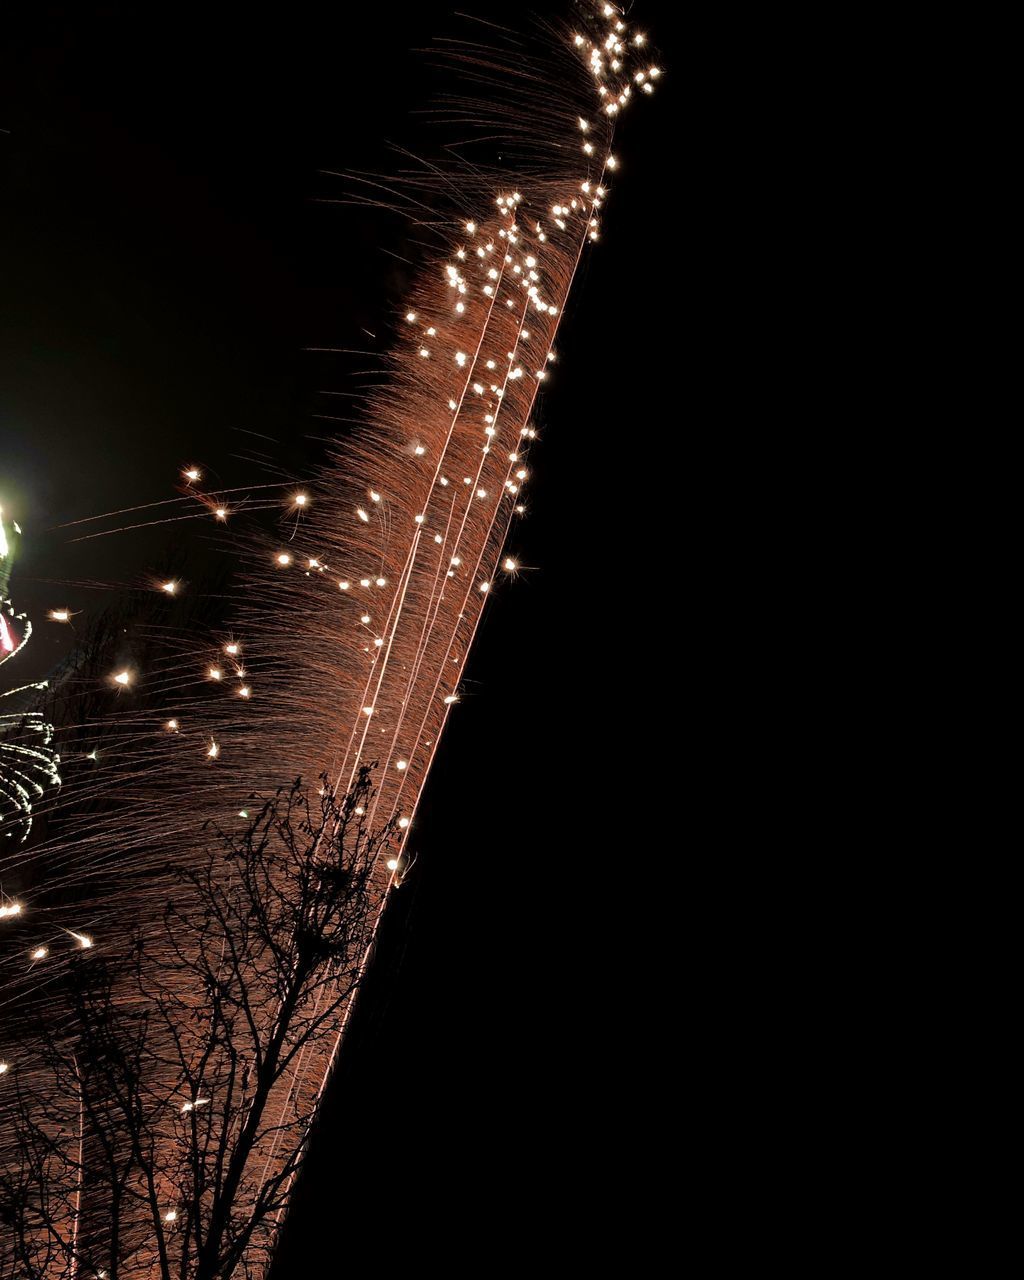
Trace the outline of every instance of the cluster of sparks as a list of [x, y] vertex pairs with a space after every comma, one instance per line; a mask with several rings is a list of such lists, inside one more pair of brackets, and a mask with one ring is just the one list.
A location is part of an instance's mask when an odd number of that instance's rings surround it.
[[[46, 681], [19, 686], [0, 692], [0, 842], [0, 852], [13, 841], [20, 843], [27, 839], [32, 827], [33, 807], [60, 782], [60, 760], [53, 742], [53, 728], [40, 711], [27, 709], [6, 711], [3, 707], [16, 704], [23, 696], [46, 689]], [[33, 634], [28, 616], [16, 612], [5, 591], [12, 551], [4, 523], [4, 513], [0, 507], [0, 669], [24, 650]], [[12, 532], [20, 535], [20, 527], [12, 521]]]
[[[307, 489], [288, 491], [284, 502], [292, 528], [287, 539], [254, 538], [246, 553], [246, 581], [230, 635], [204, 644], [197, 655], [192, 636], [158, 670], [140, 670], [129, 661], [111, 668], [105, 681], [128, 718], [120, 737], [101, 725], [81, 742], [77, 764], [94, 770], [78, 791], [110, 797], [124, 787], [133, 812], [161, 815], [123, 841], [133, 861], [130, 874], [119, 872], [115, 900], [88, 906], [88, 933], [48, 907], [49, 933], [29, 941], [5, 970], [22, 991], [69, 949], [88, 950], [116, 931], [119, 912], [154, 918], [162, 892], [153, 847], [169, 844], [186, 851], [201, 819], [248, 821], [248, 802], [284, 777], [315, 777], [324, 767], [341, 794], [366, 762], [378, 766], [369, 825], [397, 822], [399, 849], [380, 869], [380, 910], [409, 867], [406, 845], [447, 718], [462, 697], [463, 670], [487, 599], [522, 568], [506, 544], [515, 520], [526, 512], [536, 395], [556, 364], [555, 337], [581, 255], [599, 236], [611, 174], [620, 166], [610, 147], [615, 120], [637, 93], [650, 94], [662, 72], [646, 58], [646, 43], [611, 5], [598, 5], [585, 33], [569, 32], [563, 43], [583, 60], [594, 85], [556, 103], [548, 165], [467, 210], [440, 262], [422, 274], [401, 311], [392, 378], [369, 404], [370, 422], [345, 442]], [[0, 924], [23, 927], [34, 897], [79, 886], [95, 875], [112, 830], [88, 831], [65, 849], [40, 851], [59, 872], [25, 899], [0, 901]], [[189, 462], [179, 477], [187, 498], [222, 523], [234, 512], [223, 495], [206, 495], [202, 466]], [[332, 1062], [304, 1056], [297, 1061], [290, 1091], [318, 1097]], [[131, 709], [140, 687], [163, 698], [160, 713]], [[181, 580], [164, 577], [151, 584], [160, 595], [176, 598], [188, 592]], [[267, 1175], [278, 1155], [271, 1140], [252, 1157]], [[48, 617], [55, 624], [71, 624], [73, 611], [56, 602]], [[574, 165], [564, 158], [566, 129], [579, 142]], [[199, 1095], [180, 1104], [183, 1113], [210, 1103]], [[19, 1065], [10, 1053], [0, 1063], [0, 1076]], [[164, 1220], [173, 1225], [177, 1210], [169, 1205]]]

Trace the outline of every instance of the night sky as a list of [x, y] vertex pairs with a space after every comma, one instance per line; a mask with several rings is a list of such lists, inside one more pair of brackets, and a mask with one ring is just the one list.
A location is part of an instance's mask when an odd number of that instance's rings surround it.
[[[702, 961], [687, 955], [690, 917], [700, 909], [679, 887], [685, 840], [687, 648], [705, 533], [688, 515], [694, 497], [708, 510], [687, 424], [685, 302], [689, 247], [682, 226], [684, 159], [671, 148], [678, 88], [669, 74], [661, 93], [630, 111], [616, 149], [622, 160], [603, 228], [562, 322], [557, 373], [537, 415], [542, 437], [531, 459], [530, 512], [509, 547], [528, 570], [492, 599], [416, 825], [417, 867], [398, 896], [287, 1227], [275, 1278], [344, 1274], [348, 1265], [532, 1263], [550, 1226], [556, 1265], [577, 1258], [577, 1236], [625, 1212], [634, 1195], [628, 1171], [666, 1131], [681, 1088], [677, 1039], [694, 1016]], [[406, 9], [292, 4], [281, 10], [113, 4], [37, 6], [6, 18], [0, 66], [0, 502], [26, 529], [11, 593], [38, 621], [34, 661], [46, 670], [70, 636], [42, 619], [55, 604], [95, 611], [119, 584], [138, 589], [168, 549], [163, 529], [74, 544], [55, 524], [173, 495], [179, 466], [195, 461], [226, 484], [275, 473], [303, 479], [330, 431], [322, 389], [344, 389], [347, 368], [304, 347], [365, 347], [384, 342], [407, 275], [397, 255], [417, 253], [397, 218], [325, 201], [345, 196], [344, 182], [318, 171], [391, 167], [390, 141], [415, 147], [434, 77], [414, 50], [453, 28], [449, 8], [430, 3]], [[199, 522], [175, 528], [200, 566], [220, 555]], [[636, 11], [673, 69], [669, 34], [651, 3]], [[698, 977], [681, 995], [664, 973], [687, 963]]]

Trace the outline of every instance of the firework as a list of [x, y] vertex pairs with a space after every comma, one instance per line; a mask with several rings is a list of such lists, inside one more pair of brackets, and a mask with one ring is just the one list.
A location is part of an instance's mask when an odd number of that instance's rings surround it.
[[[420, 798], [449, 715], [459, 706], [463, 671], [485, 605], [520, 568], [504, 547], [531, 477], [535, 401], [556, 362], [555, 341], [580, 260], [598, 239], [616, 157], [611, 149], [615, 122], [634, 98], [651, 92], [661, 74], [642, 39], [610, 4], [587, 7], [578, 28], [546, 32], [541, 45], [544, 93], [519, 44], [455, 42], [446, 50], [452, 66], [464, 72], [466, 95], [446, 98], [446, 120], [466, 141], [440, 182], [436, 163], [406, 178], [391, 203], [410, 212], [427, 209], [439, 242], [400, 307], [385, 383], [366, 400], [364, 419], [301, 490], [288, 486], [280, 540], [255, 535], [242, 548], [244, 572], [229, 634], [196, 641], [202, 631], [185, 626], [127, 657], [99, 648], [92, 665], [72, 670], [65, 687], [89, 690], [92, 706], [74, 713], [67, 823], [60, 833], [11, 864], [28, 886], [19, 923], [19, 954], [3, 961], [7, 998], [37, 1004], [82, 950], [116, 958], [129, 920], [156, 929], [169, 893], [181, 888], [170, 862], [187, 866], [203, 851], [202, 824], [247, 824], [281, 782], [326, 774], [327, 793], [344, 797], [372, 765], [375, 785], [357, 812], [370, 831], [390, 831], [394, 841], [372, 867], [376, 920], [406, 873]], [[296, 1053], [266, 1103], [271, 1122], [252, 1144], [243, 1182], [248, 1195], [295, 1171], [287, 1116], [312, 1114], [352, 1009], [351, 998], [331, 1010], [330, 1037]], [[222, 494], [205, 493], [203, 467], [189, 460], [179, 478], [182, 508], [222, 522], [234, 511]], [[174, 1115], [217, 1115], [217, 1094], [200, 1074]], [[173, 1254], [179, 1195], [169, 1181], [162, 1222]], [[32, 1088], [34, 1064], [4, 1046], [4, 1062]], [[187, 595], [177, 578], [162, 578], [153, 587], [165, 605]], [[134, 1274], [160, 1274], [161, 1260], [141, 1245]], [[173, 944], [162, 940], [146, 963], [173, 968]], [[203, 1009], [203, 992], [180, 987], [182, 1007]], [[54, 606], [52, 620], [69, 621], [68, 609]], [[322, 989], [304, 1014], [316, 1019]], [[368, 179], [365, 200], [379, 199]]]
[[[0, 839], [4, 845], [23, 842], [31, 831], [33, 806], [59, 783], [59, 757], [53, 742], [53, 727], [39, 710], [24, 708], [25, 699], [46, 689], [46, 681], [32, 683], [0, 692]], [[14, 556], [13, 537], [22, 533], [17, 523], [12, 521], [10, 538], [5, 530], [3, 511], [0, 507], [0, 668], [14, 658], [27, 646], [32, 634], [32, 627], [27, 615], [16, 613], [6, 591]], [[0, 907], [0, 920], [5, 912]]]

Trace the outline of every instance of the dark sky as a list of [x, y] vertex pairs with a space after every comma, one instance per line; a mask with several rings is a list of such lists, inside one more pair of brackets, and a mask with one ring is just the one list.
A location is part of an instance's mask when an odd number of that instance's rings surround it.
[[[550, 1226], [568, 1266], [576, 1235], [626, 1212], [632, 1163], [648, 1159], [680, 1101], [678, 1038], [692, 1019], [701, 961], [685, 959], [692, 901], [680, 889], [686, 774], [684, 681], [702, 534], [687, 512], [705, 483], [694, 471], [687, 413], [685, 159], [674, 143], [677, 88], [669, 75], [660, 94], [637, 105], [617, 147], [623, 162], [603, 231], [562, 325], [559, 371], [541, 409], [530, 508], [513, 550], [532, 570], [490, 603], [468, 674], [469, 695], [452, 720], [418, 824], [419, 865], [401, 895], [285, 1237], [278, 1278], [343, 1275], [349, 1265], [528, 1263]], [[318, 457], [322, 387], [342, 385], [343, 371], [302, 348], [363, 345], [401, 295], [402, 268], [380, 248], [407, 249], [399, 223], [313, 198], [343, 194], [319, 169], [389, 168], [388, 140], [413, 144], [430, 81], [413, 49], [452, 27], [447, 8], [427, 2], [397, 18], [394, 6], [180, 7], [43, 3], [6, 20], [0, 77], [0, 286], [0, 502], [22, 520], [27, 535], [13, 584], [16, 602], [36, 613], [57, 603], [93, 609], [108, 593], [63, 585], [86, 580], [133, 585], [161, 553], [164, 536], [132, 535], [73, 545], [50, 525], [170, 495], [180, 463], [197, 460], [227, 481], [257, 473], [248, 453], [261, 449], [298, 478]], [[640, 14], [672, 64], [670, 38], [652, 4]], [[682, 996], [663, 974], [690, 962], [698, 979]], [[40, 628], [39, 662], [51, 660], [65, 636]]]

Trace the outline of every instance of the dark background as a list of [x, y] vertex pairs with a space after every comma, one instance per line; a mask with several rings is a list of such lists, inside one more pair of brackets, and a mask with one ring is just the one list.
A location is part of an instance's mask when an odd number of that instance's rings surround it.
[[[658, 94], [630, 110], [616, 148], [624, 164], [609, 201], [602, 242], [589, 257], [562, 325], [558, 371], [540, 409], [529, 509], [510, 549], [531, 569], [490, 601], [468, 674], [469, 695], [453, 717], [417, 825], [418, 866], [397, 898], [287, 1226], [275, 1277], [342, 1274], [349, 1265], [528, 1266], [543, 1244], [546, 1263], [577, 1264], [582, 1241], [610, 1260], [623, 1221], [657, 1213], [651, 1169], [675, 1158], [674, 1121], [686, 1091], [685, 1054], [709, 981], [708, 922], [684, 852], [694, 771], [686, 705], [710, 694], [688, 638], [706, 625], [700, 568], [722, 537], [713, 496], [724, 481], [704, 468], [686, 415], [692, 340], [684, 325], [688, 284], [687, 198], [670, 35], [655, 5], [640, 12], [669, 72]], [[257, 473], [255, 449], [298, 478], [316, 460], [331, 408], [318, 391], [345, 388], [345, 367], [302, 348], [367, 346], [400, 301], [405, 269], [382, 248], [414, 256], [396, 219], [323, 202], [344, 189], [319, 169], [389, 169], [388, 140], [416, 146], [419, 109], [436, 85], [416, 49], [454, 26], [448, 9], [290, 5], [284, 10], [109, 5], [38, 6], [6, 26], [0, 68], [2, 311], [0, 318], [0, 504], [26, 528], [12, 593], [38, 619], [55, 604], [94, 610], [117, 584], [139, 587], [167, 541], [161, 530], [72, 544], [55, 524], [172, 495], [180, 465], [196, 461], [226, 484]], [[64, 629], [39, 624], [35, 662], [49, 666], [69, 639]], [[636, 1266], [644, 1247], [632, 1238], [628, 1266]], [[202, 547], [206, 529], [182, 525]]]

